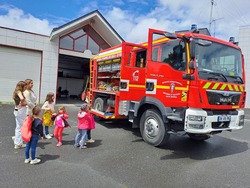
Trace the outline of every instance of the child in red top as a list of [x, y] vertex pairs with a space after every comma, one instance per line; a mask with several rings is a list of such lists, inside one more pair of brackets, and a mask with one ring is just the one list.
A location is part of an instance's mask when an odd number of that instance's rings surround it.
[[80, 110], [77, 115], [78, 119], [78, 132], [75, 138], [75, 142], [74, 146], [76, 147], [80, 147], [80, 149], [85, 149], [88, 147], [86, 146], [85, 145], [87, 137], [87, 130], [91, 128], [91, 115], [89, 111], [89, 107], [87, 103], [85, 103], [81, 106]]
[[66, 112], [66, 108], [64, 106], [60, 106], [58, 109], [58, 113], [55, 118], [54, 123], [55, 127], [54, 132], [54, 136], [57, 140], [58, 142], [56, 146], [58, 147], [62, 146], [62, 135], [65, 125], [65, 124], [64, 120], [68, 119], [69, 116], [68, 115]]

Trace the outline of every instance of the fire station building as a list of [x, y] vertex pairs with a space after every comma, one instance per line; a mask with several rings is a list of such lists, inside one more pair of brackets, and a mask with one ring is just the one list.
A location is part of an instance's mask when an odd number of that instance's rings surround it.
[[48, 92], [52, 92], [56, 93], [60, 86], [62, 96], [71, 97], [75, 97], [79, 96], [85, 87], [85, 83], [89, 74], [89, 59], [101, 50], [120, 44], [123, 40], [119, 35], [99, 12], [97, 10], [90, 13], [57, 28], [54, 28], [49, 36], [42, 35], [8, 28], [0, 27], [0, 60], [1, 64], [0, 73], [0, 103], [13, 102], [12, 95], [18, 81], [30, 78], [34, 81], [33, 91], [38, 95], [38, 102], [43, 103]]

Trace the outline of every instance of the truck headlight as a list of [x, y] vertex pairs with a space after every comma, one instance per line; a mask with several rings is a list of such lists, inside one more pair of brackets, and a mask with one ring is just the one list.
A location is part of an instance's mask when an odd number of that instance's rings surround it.
[[239, 118], [239, 126], [243, 126], [244, 124], [244, 120], [245, 116], [244, 115], [240, 115]]
[[189, 115], [188, 118], [189, 121], [203, 121], [203, 120], [202, 116]]

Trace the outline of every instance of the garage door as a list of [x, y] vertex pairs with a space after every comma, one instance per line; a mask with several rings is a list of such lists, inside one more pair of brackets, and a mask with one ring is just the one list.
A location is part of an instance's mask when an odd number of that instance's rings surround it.
[[29, 78], [33, 80], [34, 82], [33, 90], [37, 95], [39, 97], [40, 78], [41, 72], [40, 74], [41, 68], [41, 52], [17, 48], [10, 47], [0, 46], [0, 82], [0, 102], [13, 102], [12, 95], [16, 85], [20, 80], [24, 80]]

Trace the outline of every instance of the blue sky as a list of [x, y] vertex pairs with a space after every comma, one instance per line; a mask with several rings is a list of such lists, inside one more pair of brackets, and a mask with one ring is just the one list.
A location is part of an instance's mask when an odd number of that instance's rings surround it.
[[[0, 0], [0, 26], [7, 27], [43, 34], [49, 35], [53, 28], [60, 26], [66, 23], [97, 9], [126, 41], [133, 42], [142, 42], [147, 40], [147, 34], [148, 28], [152, 28], [164, 30], [172, 32], [178, 30], [183, 30], [190, 29], [191, 24], [196, 24], [201, 28], [211, 28], [209, 33], [227, 41], [231, 35], [237, 38], [240, 26], [250, 25], [250, 11], [248, 10], [250, 6], [250, 1], [244, 0], [214, 0], [214, 5], [212, 11], [212, 19], [210, 19], [211, 11], [211, 0], [193, 0], [191, 1], [185, 0], [117, 0], [113, 1], [109, 0], [45, 0], [41, 1], [31, 0]], [[212, 20], [211, 25], [208, 23]]]

